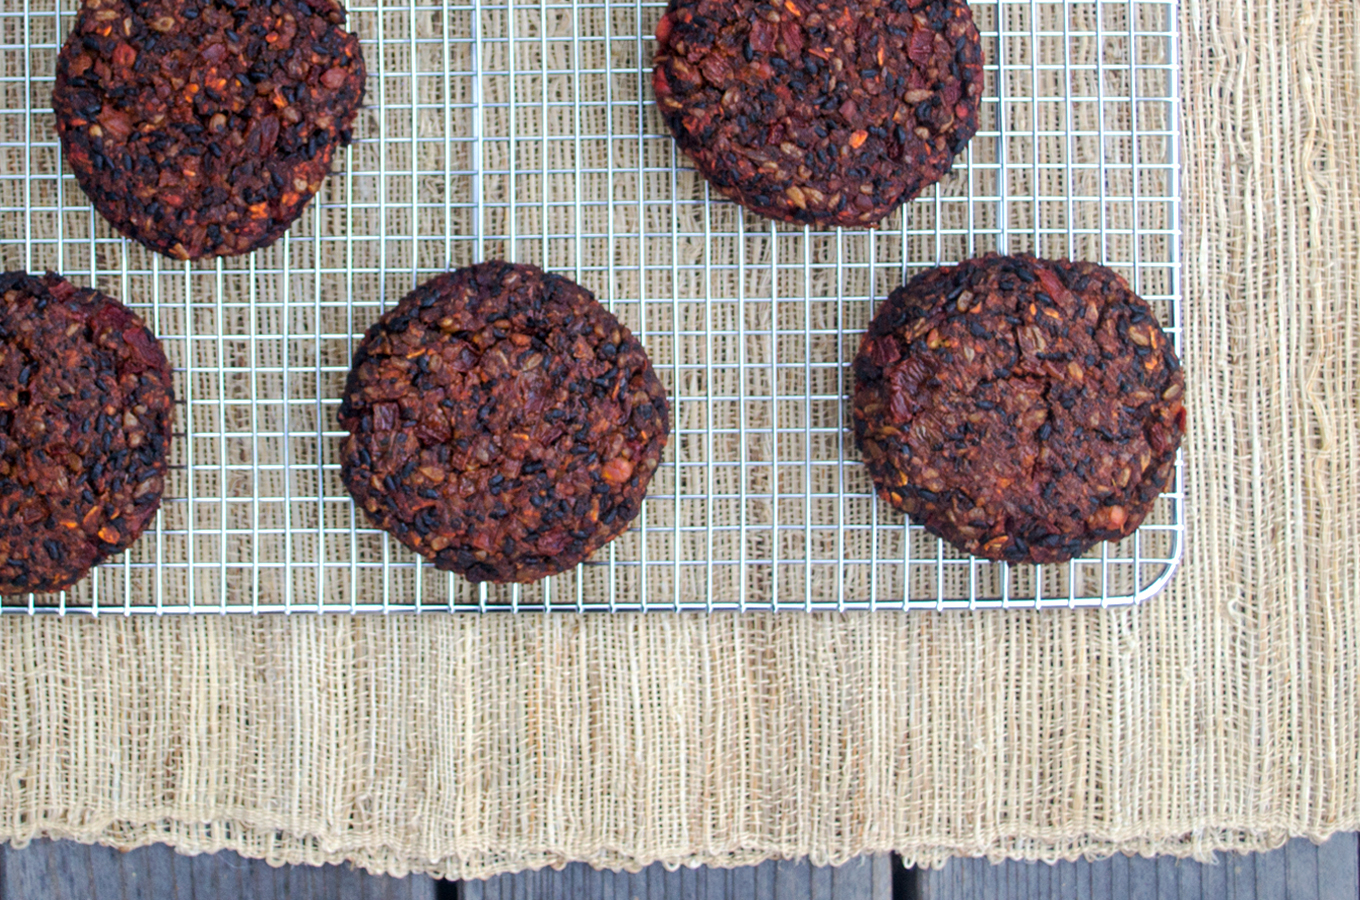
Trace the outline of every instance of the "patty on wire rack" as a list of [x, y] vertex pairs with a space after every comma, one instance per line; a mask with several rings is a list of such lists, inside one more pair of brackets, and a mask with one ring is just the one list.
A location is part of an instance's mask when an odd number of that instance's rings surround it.
[[659, 108], [680, 147], [716, 189], [757, 213], [782, 221], [820, 226], [872, 226], [950, 171], [953, 159], [976, 132], [984, 79], [980, 39], [967, 3], [960, 0], [672, 0], [658, 27], [653, 82]]
[[158, 341], [137, 316], [119, 302], [91, 289], [79, 289], [52, 273], [40, 279], [19, 271], [0, 275], [0, 594], [56, 591], [70, 586], [102, 559], [126, 548], [140, 535], [158, 508], [164, 487], [173, 403], [170, 368]]
[[53, 102], [63, 152], [94, 207], [120, 231], [151, 249], [179, 259], [239, 255], [273, 243], [295, 221], [328, 174], [334, 152], [350, 140], [350, 128], [363, 95], [365, 71], [358, 38], [344, 30], [345, 10], [334, 0], [275, 0], [271, 3], [224, 0], [88, 0], [58, 57]]
[[1149, 307], [1117, 273], [1097, 264], [990, 255], [953, 267], [928, 270], [894, 292], [877, 312], [855, 360], [854, 430], [880, 497], [964, 551], [987, 558], [1042, 563], [1066, 561], [1100, 541], [1120, 539], [1136, 530], [1169, 480], [1185, 425], [1184, 376], [1174, 349]]
[[667, 397], [640, 342], [583, 287], [532, 266], [489, 262], [441, 275], [419, 286], [371, 327], [356, 351], [338, 417], [349, 433], [342, 450], [342, 478], [369, 519], [442, 569], [455, 571], [474, 581], [524, 582], [556, 574], [576, 565], [619, 534], [639, 512], [646, 488], [659, 462], [669, 431]]

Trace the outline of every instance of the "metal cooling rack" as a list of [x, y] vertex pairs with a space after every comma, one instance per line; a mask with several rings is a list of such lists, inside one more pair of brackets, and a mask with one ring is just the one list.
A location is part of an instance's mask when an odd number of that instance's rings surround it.
[[[1127, 604], [1150, 597], [1169, 581], [1184, 543], [1182, 472], [1137, 535], [1063, 566], [1005, 566], [962, 556], [876, 500], [849, 433], [849, 363], [878, 300], [922, 268], [994, 250], [1096, 259], [1122, 271], [1180, 344], [1176, 5], [1162, 0], [983, 0], [974, 4], [987, 62], [982, 128], [948, 179], [874, 231], [820, 232], [772, 224], [714, 196], [677, 153], [655, 110], [649, 84], [654, 29], [664, 2], [352, 3], [349, 26], [361, 36], [370, 73], [365, 108], [337, 172], [284, 240], [247, 258], [192, 265], [162, 259], [120, 238], [94, 213], [62, 162], [49, 108], [54, 58], [76, 15], [76, 0], [0, 0], [0, 252], [6, 269], [53, 270], [130, 302], [161, 337], [176, 370], [176, 438], [164, 505], [145, 537], [64, 595], [8, 599], [5, 611], [116, 612], [412, 611], [457, 609], [678, 610], [1047, 607]], [[534, 586], [474, 586], [424, 564], [357, 515], [338, 477], [336, 406], [355, 341], [377, 315], [417, 283], [447, 268], [497, 256], [539, 264], [584, 283], [643, 339], [673, 400], [672, 439], [635, 527], [579, 569]]]

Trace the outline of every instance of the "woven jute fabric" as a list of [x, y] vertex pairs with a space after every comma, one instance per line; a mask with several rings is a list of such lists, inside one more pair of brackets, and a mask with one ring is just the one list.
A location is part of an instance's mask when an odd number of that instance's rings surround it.
[[1127, 851], [1204, 855], [1217, 848], [1256, 849], [1360, 826], [1360, 430], [1360, 11], [1350, 0], [1185, 0], [1182, 12], [1185, 359], [1188, 376], [1188, 557], [1169, 591], [1141, 608], [1117, 611], [971, 614], [321, 617], [125, 619], [3, 618], [0, 628], [0, 836], [21, 843], [42, 834], [128, 846], [163, 840], [189, 852], [226, 848], [280, 862], [352, 861], [373, 871], [473, 876], [574, 860], [634, 868], [654, 861], [731, 865], [806, 854], [819, 864], [886, 849], [925, 864], [959, 853], [1049, 859]]

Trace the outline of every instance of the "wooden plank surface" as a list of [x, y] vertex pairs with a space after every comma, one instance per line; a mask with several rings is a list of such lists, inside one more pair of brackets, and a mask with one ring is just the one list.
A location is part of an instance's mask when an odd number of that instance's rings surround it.
[[424, 875], [401, 879], [368, 875], [363, 871], [341, 866], [297, 866], [274, 868], [261, 861], [245, 859], [229, 851], [193, 857], [179, 855], [167, 846], [159, 845], [124, 851], [66, 841], [35, 840], [22, 850], [0, 843], [0, 900], [230, 900], [436, 900], [436, 883]]
[[840, 867], [814, 867], [805, 860], [769, 861], [758, 866], [733, 869], [681, 869], [671, 873], [657, 863], [636, 874], [597, 871], [582, 863], [571, 864], [560, 870], [541, 870], [460, 883], [460, 900], [613, 900], [626, 897], [630, 900], [892, 900], [892, 861], [888, 855], [858, 858]]
[[1334, 838], [1318, 848], [1318, 875], [1320, 900], [1356, 900], [1357, 892], [1355, 886], [1360, 883], [1360, 846], [1355, 833], [1343, 836], [1349, 840]]
[[[1291, 841], [1289, 845], [1267, 854], [1253, 854], [1256, 872], [1255, 896], [1259, 898], [1271, 897], [1284, 898], [1291, 896], [1286, 894], [1286, 872], [1291, 845], [1296, 842]], [[1310, 900], [1317, 897], [1317, 887], [1314, 883], [1309, 890], [1296, 896]], [[1303, 852], [1316, 853], [1316, 847], [1307, 841], [1299, 841], [1308, 850]]]
[[1336, 835], [1320, 847], [1300, 837], [1273, 852], [1262, 854], [1218, 854], [1214, 865], [1166, 857], [1152, 859], [1119, 855], [1093, 863], [1083, 861], [1054, 864], [1007, 862], [995, 866], [978, 859], [952, 859], [943, 869], [918, 874], [919, 896], [924, 900], [1090, 900], [1101, 898], [1120, 900], [1324, 900], [1357, 900], [1360, 896], [1360, 846], [1354, 833]]
[[[892, 864], [888, 856], [863, 857], [839, 868], [811, 866], [806, 860], [776, 861], [739, 869], [685, 869], [669, 872], [658, 864], [633, 874], [598, 871], [583, 864], [451, 885], [420, 876], [404, 879], [377, 877], [342, 866], [274, 868], [229, 852], [187, 858], [161, 845], [123, 853], [105, 847], [39, 840], [22, 850], [0, 844], [0, 900], [142, 900], [217, 900], [448, 900], [757, 900], [892, 900]], [[942, 870], [912, 874], [921, 900], [1094, 900], [1101, 897], [1140, 900], [1357, 900], [1360, 896], [1360, 845], [1355, 834], [1343, 834], [1319, 847], [1299, 838], [1273, 853], [1254, 855], [1219, 854], [1215, 864], [1204, 865], [1191, 860], [1118, 856], [1094, 863], [1029, 864], [1010, 862], [993, 867], [984, 860], [953, 860]]]

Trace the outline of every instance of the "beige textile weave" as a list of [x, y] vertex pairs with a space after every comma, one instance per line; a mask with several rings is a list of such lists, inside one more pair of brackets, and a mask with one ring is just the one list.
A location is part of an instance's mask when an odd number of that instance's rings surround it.
[[925, 864], [958, 853], [1050, 858], [1127, 851], [1204, 854], [1216, 848], [1253, 848], [1360, 827], [1360, 431], [1360, 12], [1351, 0], [1185, 0], [1182, 10], [1185, 345], [1191, 429], [1186, 443], [1189, 536], [1187, 562], [1169, 591], [1140, 609], [1104, 612], [695, 616], [507, 616], [0, 619], [0, 837], [63, 836], [127, 846], [163, 840], [189, 852], [227, 848], [281, 862], [351, 860], [371, 870], [472, 876], [574, 860], [632, 868], [651, 862], [729, 864], [808, 854], [817, 864], [890, 848]]

